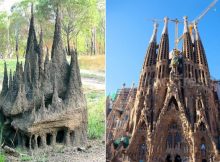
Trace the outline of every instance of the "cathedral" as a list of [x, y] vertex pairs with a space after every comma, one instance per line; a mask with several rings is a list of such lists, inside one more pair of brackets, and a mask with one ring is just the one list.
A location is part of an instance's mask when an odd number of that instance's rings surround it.
[[150, 40], [140, 75], [138, 88], [133, 85], [130, 89], [124, 86], [119, 91], [114, 99], [107, 98], [107, 109], [109, 113], [107, 117], [106, 148], [107, 155], [106, 160], [113, 162], [220, 162], [220, 109], [219, 82], [211, 78], [204, 47], [198, 30], [197, 23], [194, 22], [192, 32], [189, 26], [187, 17], [184, 17], [184, 29], [182, 39], [182, 51], [176, 48], [172, 49], [169, 48], [169, 42], [168, 25], [169, 19], [165, 16], [163, 30], [161, 36], [160, 42], [157, 42], [157, 31], [158, 25], [154, 24], [153, 34]]

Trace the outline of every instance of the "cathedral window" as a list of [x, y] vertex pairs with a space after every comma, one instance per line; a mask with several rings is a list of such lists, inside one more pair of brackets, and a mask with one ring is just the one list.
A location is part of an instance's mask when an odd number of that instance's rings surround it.
[[162, 68], [162, 78], [164, 78], [165, 69], [165, 65], [163, 65]]
[[171, 134], [169, 134], [167, 138], [167, 148], [172, 148], [172, 143], [173, 139]]
[[186, 64], [184, 65], [185, 69], [184, 67], [185, 71], [185, 75], [187, 78], [187, 65]]
[[161, 76], [161, 65], [159, 68], [159, 71], [158, 78], [162, 77]]
[[146, 145], [147, 144], [144, 143], [140, 144], [139, 149], [139, 158], [140, 160], [144, 160], [145, 159], [146, 151]]
[[200, 148], [201, 152], [201, 155], [204, 159], [206, 156], [206, 146], [204, 136], [201, 140], [201, 144]]
[[195, 70], [195, 74], [196, 82], [198, 82], [198, 74], [196, 68]]
[[201, 144], [201, 151], [202, 157], [205, 157], [206, 155], [206, 148], [205, 144]]
[[188, 66], [188, 77], [191, 78], [190, 67], [189, 63]]
[[169, 125], [168, 134], [166, 141], [166, 148], [169, 149], [180, 149], [182, 147], [181, 142], [182, 144], [182, 140], [181, 131], [180, 133], [179, 128], [176, 122], [174, 122]]
[[205, 131], [206, 129], [205, 125], [202, 121], [199, 127], [200, 131]]
[[176, 133], [174, 141], [174, 148], [180, 148], [181, 137], [179, 133], [180, 132], [176, 132]]
[[125, 121], [129, 120], [128, 119], [128, 115], [125, 116]]
[[202, 107], [202, 103], [200, 99], [198, 102], [198, 107], [201, 111]]

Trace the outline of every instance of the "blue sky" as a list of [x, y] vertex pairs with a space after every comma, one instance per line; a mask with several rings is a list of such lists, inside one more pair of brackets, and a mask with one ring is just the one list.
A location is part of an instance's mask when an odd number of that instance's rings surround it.
[[[197, 17], [213, 0], [160, 0], [106, 0], [106, 69], [106, 93], [108, 94], [113, 92], [122, 87], [123, 82], [129, 87], [133, 82], [138, 85], [139, 76], [148, 44], [153, 30], [153, 23], [147, 19], [156, 18], [163, 19], [166, 15], [170, 18], [177, 18], [182, 20], [183, 16], [187, 15], [189, 20], [190, 21]], [[217, 3], [214, 8], [211, 9], [199, 23], [198, 27], [203, 44], [205, 48], [211, 75], [215, 78], [220, 80], [220, 2]], [[170, 50], [174, 47], [174, 35], [175, 29], [173, 23], [169, 23], [169, 28]], [[159, 42], [163, 26], [160, 22], [158, 32], [157, 39], [159, 44]], [[183, 25], [179, 25], [179, 36], [183, 31]], [[181, 47], [182, 43], [180, 43]]]

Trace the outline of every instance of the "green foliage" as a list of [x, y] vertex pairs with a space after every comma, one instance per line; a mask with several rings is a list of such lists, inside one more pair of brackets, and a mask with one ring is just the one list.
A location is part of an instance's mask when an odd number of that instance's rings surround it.
[[[17, 60], [15, 59], [7, 59], [6, 61], [8, 73], [9, 76], [9, 70], [11, 69], [13, 73], [16, 67], [16, 64]], [[4, 60], [0, 60], [0, 81], [3, 80], [4, 70]], [[24, 59], [19, 59], [20, 62], [21, 60], [24, 64]]]
[[0, 162], [5, 162], [6, 160], [5, 155], [1, 153], [0, 154]]
[[88, 135], [90, 139], [95, 139], [103, 137], [105, 130], [105, 117], [104, 113], [105, 109], [105, 96], [104, 92], [96, 91], [90, 91], [86, 96], [88, 104]]
[[22, 155], [20, 159], [22, 161], [32, 161], [33, 159], [31, 156], [27, 155]]
[[[44, 36], [44, 46], [46, 50], [46, 46], [47, 47], [51, 48], [52, 44], [54, 31], [55, 13], [58, 5], [62, 13], [62, 32], [63, 42], [65, 49], [68, 45], [72, 48], [77, 48], [79, 54], [91, 54], [91, 50], [94, 49], [96, 54], [103, 54], [105, 47], [104, 41], [105, 27], [105, 0], [21, 0], [13, 5], [11, 8], [11, 13], [0, 12], [0, 42], [1, 40], [0, 49], [0, 53], [3, 54], [4, 58], [8, 58], [15, 57], [16, 51], [15, 52], [17, 42], [18, 54], [23, 57], [25, 54], [26, 44], [28, 33], [29, 22], [31, 13], [30, 7], [32, 2], [34, 4], [35, 26], [38, 38], [41, 29], [43, 30]], [[95, 30], [95, 34], [91, 32]]]
[[5, 162], [6, 159], [4, 153], [2, 151], [1, 146], [3, 142], [3, 135], [4, 125], [3, 127], [2, 123], [0, 123], [0, 162]]

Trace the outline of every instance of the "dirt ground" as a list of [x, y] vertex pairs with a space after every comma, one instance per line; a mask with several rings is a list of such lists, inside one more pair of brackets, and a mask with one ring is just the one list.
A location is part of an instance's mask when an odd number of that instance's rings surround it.
[[23, 150], [21, 152], [21, 156], [18, 158], [11, 156], [7, 156], [7, 162], [18, 162], [22, 161], [35, 162], [104, 162], [105, 160], [105, 142], [100, 140], [89, 140], [87, 146], [87, 147], [90, 146], [86, 149], [85, 147], [80, 147], [80, 149], [76, 147], [69, 147], [61, 145], [57, 145], [53, 148], [49, 147], [45, 149], [38, 149], [33, 151], [29, 151], [27, 152]]

